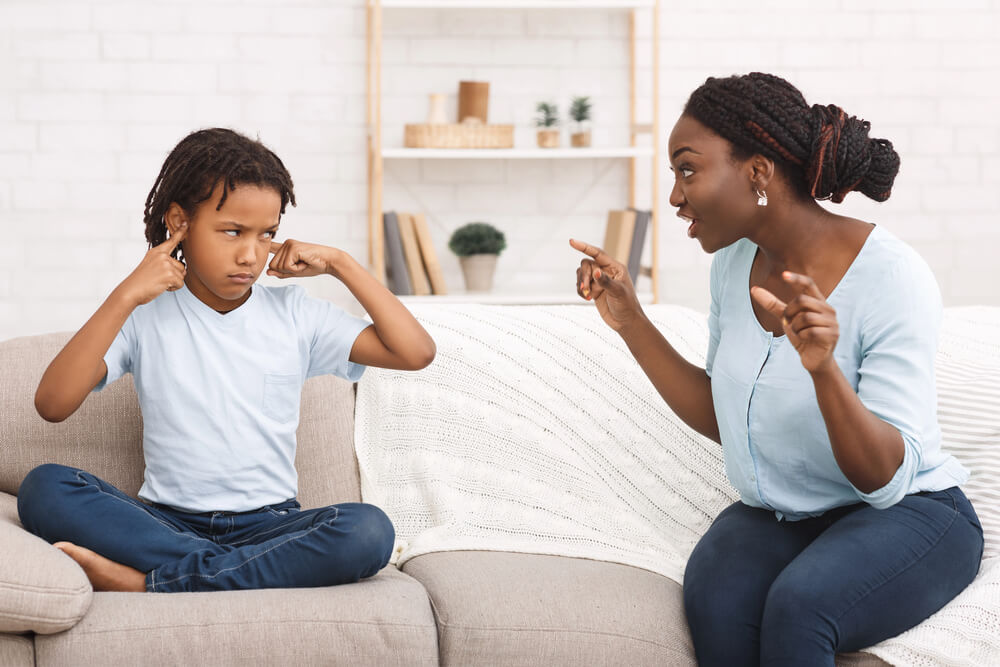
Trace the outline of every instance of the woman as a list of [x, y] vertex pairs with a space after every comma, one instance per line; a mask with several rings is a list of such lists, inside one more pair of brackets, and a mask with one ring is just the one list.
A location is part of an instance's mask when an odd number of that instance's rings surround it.
[[816, 199], [841, 200], [854, 189], [880, 202], [888, 198], [900, 161], [889, 141], [868, 138], [869, 125], [834, 106], [808, 105], [796, 87], [773, 75], [753, 74], [708, 80], [692, 94], [670, 137], [668, 150], [675, 181], [669, 200], [705, 251], [715, 254], [711, 271], [710, 341], [704, 370], [684, 360], [645, 318], [625, 268], [596, 247], [574, 240], [570, 244], [587, 255], [577, 272], [578, 291], [622, 337], [667, 404], [691, 427], [722, 444], [727, 474], [741, 498], [719, 515], [691, 554], [684, 577], [685, 607], [699, 665], [834, 665], [834, 653], [867, 647], [920, 623], [964, 589], [977, 574], [984, 542], [975, 510], [958, 487], [969, 475], [956, 459], [941, 451], [933, 368], [941, 310], [940, 294], [930, 269], [914, 251], [881, 227], [826, 211]]

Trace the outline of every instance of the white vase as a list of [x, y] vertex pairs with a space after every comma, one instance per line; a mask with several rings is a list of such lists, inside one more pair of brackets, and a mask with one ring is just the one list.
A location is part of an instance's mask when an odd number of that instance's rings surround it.
[[446, 94], [429, 94], [429, 108], [427, 120], [427, 124], [447, 124], [446, 103]]
[[472, 292], [487, 292], [491, 290], [498, 256], [494, 254], [476, 254], [467, 256], [459, 257], [463, 272], [467, 291]]

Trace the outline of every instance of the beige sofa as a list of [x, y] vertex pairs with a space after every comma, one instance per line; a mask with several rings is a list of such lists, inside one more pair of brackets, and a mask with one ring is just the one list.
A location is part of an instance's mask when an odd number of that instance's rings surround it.
[[[0, 368], [6, 370], [0, 400], [0, 665], [156, 664], [531, 665], [695, 665], [679, 585], [647, 570], [606, 562], [554, 556], [480, 551], [435, 552], [407, 560], [400, 571], [391, 565], [370, 580], [332, 588], [165, 594], [94, 593], [80, 568], [58, 550], [23, 530], [18, 522], [15, 497], [22, 478], [35, 466], [48, 461], [82, 467], [134, 495], [142, 482], [141, 419], [130, 376], [88, 399], [77, 413], [62, 424], [47, 424], [36, 415], [31, 400], [43, 369], [69, 336], [62, 333], [14, 339], [0, 343]], [[307, 381], [303, 394], [297, 465], [300, 476], [300, 499], [304, 507], [361, 499], [354, 446], [354, 387], [343, 381], [325, 376]], [[883, 665], [877, 657], [861, 653], [839, 657], [840, 665]]]

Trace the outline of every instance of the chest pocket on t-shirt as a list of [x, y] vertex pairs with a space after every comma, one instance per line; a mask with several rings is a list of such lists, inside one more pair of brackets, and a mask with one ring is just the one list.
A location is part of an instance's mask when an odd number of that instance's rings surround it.
[[280, 422], [286, 422], [294, 419], [301, 390], [300, 376], [296, 374], [266, 373], [264, 377], [264, 386], [262, 411], [268, 416]]

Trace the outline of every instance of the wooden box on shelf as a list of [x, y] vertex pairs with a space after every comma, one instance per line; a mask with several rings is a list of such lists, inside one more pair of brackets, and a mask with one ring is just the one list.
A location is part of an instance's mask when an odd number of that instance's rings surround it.
[[514, 126], [471, 123], [457, 123], [455, 124], [406, 124], [404, 134], [404, 147], [411, 148], [512, 148], [514, 144]]

